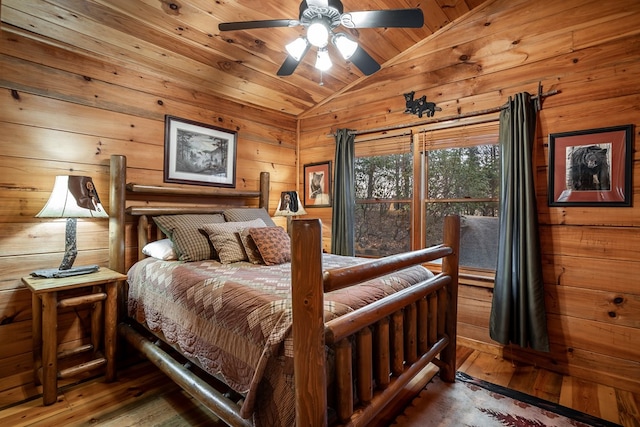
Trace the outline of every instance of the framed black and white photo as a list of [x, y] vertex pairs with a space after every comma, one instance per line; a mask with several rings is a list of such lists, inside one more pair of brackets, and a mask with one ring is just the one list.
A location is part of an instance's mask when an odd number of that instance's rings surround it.
[[235, 187], [237, 140], [237, 132], [168, 115], [165, 118], [165, 140], [164, 181], [173, 183], [206, 185], [220, 187]]
[[331, 160], [326, 162], [314, 163], [304, 165], [304, 207], [331, 207]]
[[611, 127], [550, 134], [549, 139], [549, 179], [548, 206], [631, 206], [632, 196], [633, 124]]

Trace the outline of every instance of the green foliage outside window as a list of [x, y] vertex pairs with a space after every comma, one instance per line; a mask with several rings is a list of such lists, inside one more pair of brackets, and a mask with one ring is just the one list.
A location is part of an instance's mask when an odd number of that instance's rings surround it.
[[498, 211], [500, 162], [498, 145], [479, 145], [475, 146], [434, 150], [427, 151], [427, 193], [426, 210], [427, 226], [425, 231], [427, 246], [437, 243], [442, 240], [442, 229], [444, 217], [451, 214], [456, 214], [464, 216], [498, 217]]
[[[493, 269], [497, 247], [497, 227], [500, 162], [498, 145], [487, 144], [463, 147], [447, 148], [425, 151], [426, 199], [425, 203], [426, 221], [425, 233], [427, 246], [442, 242], [443, 220], [446, 215], [457, 214], [463, 217], [461, 259], [461, 264], [476, 268]], [[411, 153], [358, 157], [355, 168], [356, 188], [355, 237], [356, 255], [380, 257], [410, 250], [412, 200], [414, 188], [413, 158]]]
[[356, 158], [355, 173], [356, 188], [355, 237], [356, 255], [375, 256], [381, 256], [398, 253], [410, 250], [411, 199], [413, 192], [413, 176], [412, 157], [410, 153], [380, 156], [362, 157]]

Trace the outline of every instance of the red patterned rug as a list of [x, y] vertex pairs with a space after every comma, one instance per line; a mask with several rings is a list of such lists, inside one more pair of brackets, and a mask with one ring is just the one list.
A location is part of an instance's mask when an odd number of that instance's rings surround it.
[[462, 427], [466, 426], [481, 427], [561, 427], [569, 426], [580, 427], [620, 427], [619, 425], [528, 395], [477, 379], [459, 372], [456, 376], [456, 382], [452, 384], [443, 382], [436, 375], [395, 421], [392, 425], [398, 427]]

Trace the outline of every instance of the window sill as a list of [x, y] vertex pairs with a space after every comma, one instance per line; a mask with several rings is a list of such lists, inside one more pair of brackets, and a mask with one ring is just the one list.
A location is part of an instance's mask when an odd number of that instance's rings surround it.
[[[477, 270], [461, 268], [459, 272], [459, 283], [466, 285], [492, 289], [494, 288], [495, 276], [495, 271]], [[440, 273], [442, 270], [440, 264], [428, 264], [427, 266], [433, 273]]]

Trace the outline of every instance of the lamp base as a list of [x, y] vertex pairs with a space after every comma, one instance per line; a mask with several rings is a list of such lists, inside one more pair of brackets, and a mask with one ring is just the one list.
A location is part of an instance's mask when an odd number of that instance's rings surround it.
[[291, 238], [292, 230], [292, 224], [293, 216], [287, 216], [287, 232]]
[[53, 278], [60, 278], [88, 274], [96, 272], [100, 269], [98, 265], [88, 265], [86, 266], [82, 266], [72, 267], [68, 269], [60, 270], [62, 269], [47, 269], [35, 270], [29, 274], [34, 277]]

